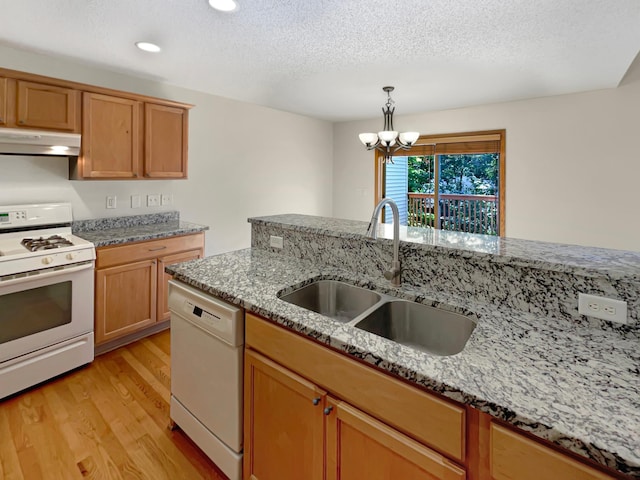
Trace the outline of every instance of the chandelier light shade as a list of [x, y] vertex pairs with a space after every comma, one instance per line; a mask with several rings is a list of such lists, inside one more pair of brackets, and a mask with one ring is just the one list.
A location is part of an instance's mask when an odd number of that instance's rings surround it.
[[393, 154], [400, 149], [407, 150], [416, 143], [419, 137], [419, 132], [405, 132], [399, 133], [393, 129], [393, 114], [395, 110], [394, 102], [389, 94], [394, 90], [394, 86], [384, 86], [383, 91], [387, 93], [387, 101], [382, 110], [384, 117], [384, 125], [383, 130], [377, 133], [363, 133], [359, 134], [359, 139], [368, 150], [380, 150], [384, 155], [384, 159], [385, 163], [393, 163], [392, 158]]

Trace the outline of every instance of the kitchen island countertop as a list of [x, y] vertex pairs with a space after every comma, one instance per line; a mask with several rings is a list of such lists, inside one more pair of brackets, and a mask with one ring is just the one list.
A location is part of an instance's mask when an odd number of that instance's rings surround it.
[[[570, 450], [628, 475], [640, 477], [640, 380], [638, 369], [640, 358], [637, 332], [590, 328], [558, 319], [541, 317], [520, 311], [471, 303], [467, 300], [443, 293], [426, 296], [408, 285], [395, 289], [361, 276], [355, 277], [346, 270], [279, 255], [255, 248], [237, 251], [171, 266], [166, 269], [174, 278], [285, 326], [453, 400], [469, 405]], [[456, 309], [474, 312], [480, 320], [462, 353], [441, 357], [413, 349], [280, 300], [277, 294], [286, 293], [316, 279], [338, 279], [400, 297], [435, 306], [444, 303]]]

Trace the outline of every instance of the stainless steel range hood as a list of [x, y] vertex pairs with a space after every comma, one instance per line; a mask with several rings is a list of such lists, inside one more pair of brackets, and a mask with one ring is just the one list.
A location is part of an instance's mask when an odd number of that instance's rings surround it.
[[0, 154], [61, 156], [78, 156], [80, 150], [81, 138], [80, 134], [36, 130], [0, 128]]

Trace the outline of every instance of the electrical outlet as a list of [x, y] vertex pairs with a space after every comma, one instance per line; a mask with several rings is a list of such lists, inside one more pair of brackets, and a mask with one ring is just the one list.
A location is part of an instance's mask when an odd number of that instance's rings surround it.
[[608, 298], [604, 297], [579, 293], [578, 306], [579, 313], [585, 315], [610, 321], [625, 324], [627, 323], [627, 303], [623, 301]]
[[274, 248], [281, 249], [283, 248], [283, 237], [282, 237], [271, 235], [270, 238], [270, 246]]
[[131, 208], [140, 208], [141, 206], [141, 196], [137, 194], [133, 195], [131, 195]]
[[148, 195], [147, 196], [147, 206], [150, 207], [156, 207], [160, 205], [160, 194], [150, 194]]
[[170, 194], [162, 194], [161, 197], [161, 203], [159, 203], [163, 206], [171, 205], [172, 201], [172, 195]]
[[115, 196], [107, 196], [106, 199], [106, 208], [109, 209], [115, 209], [117, 204], [117, 197]]

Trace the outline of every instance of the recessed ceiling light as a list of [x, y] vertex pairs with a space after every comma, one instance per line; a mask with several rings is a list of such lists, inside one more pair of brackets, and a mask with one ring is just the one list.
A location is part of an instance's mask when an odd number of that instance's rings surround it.
[[234, 0], [209, 0], [209, 5], [213, 8], [220, 11], [226, 12], [230, 12], [235, 11], [238, 7], [238, 3]]
[[140, 49], [144, 51], [149, 52], [156, 53], [161, 51], [161, 49], [158, 45], [148, 42], [136, 42], [136, 46]]

